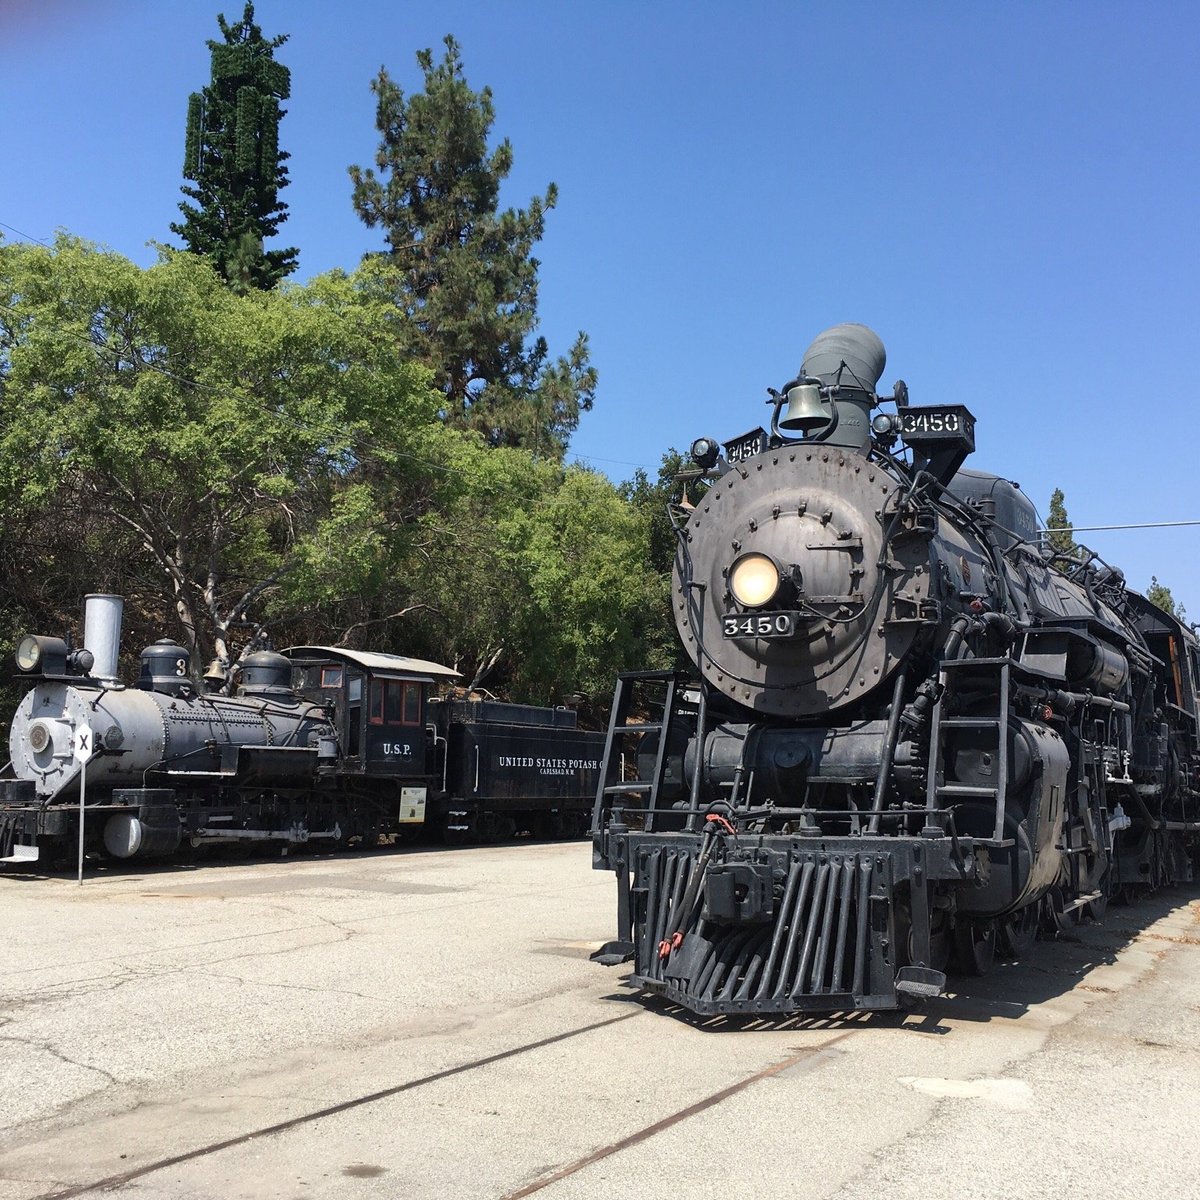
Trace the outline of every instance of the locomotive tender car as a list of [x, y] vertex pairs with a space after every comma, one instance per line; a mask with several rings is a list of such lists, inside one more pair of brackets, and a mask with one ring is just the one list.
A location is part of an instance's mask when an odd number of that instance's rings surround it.
[[56, 638], [26, 637], [17, 650], [17, 667], [35, 685], [19, 704], [10, 733], [11, 761], [0, 775], [0, 861], [28, 862], [74, 849], [79, 839], [80, 772], [86, 771], [84, 831], [89, 849], [119, 858], [171, 855], [184, 846], [265, 842], [375, 845], [380, 835], [431, 829], [451, 840], [507, 837], [523, 831], [546, 837], [583, 834], [596, 785], [602, 736], [577, 729], [574, 711], [436, 697], [433, 690], [458, 675], [440, 664], [399, 656], [312, 645], [246, 656], [233, 695], [204, 692], [192, 682], [186, 650], [165, 639], [144, 650], [137, 687], [127, 688], [115, 676], [122, 604], [119, 597], [91, 596], [87, 598], [83, 650]]
[[[677, 537], [672, 602], [680, 639], [701, 677], [696, 688], [681, 675], [647, 672], [619, 677], [593, 815], [594, 865], [617, 875], [619, 936], [593, 957], [609, 965], [633, 959], [633, 983], [701, 1014], [889, 1009], [944, 991], [948, 966], [969, 974], [986, 971], [997, 947], [1019, 956], [1045, 922], [1062, 926], [1102, 911], [1109, 897], [1190, 879], [1200, 825], [1200, 747], [1197, 742], [1200, 647], [1192, 631], [1127, 588], [1121, 573], [1089, 554], [1057, 556], [1039, 542], [1035, 509], [1013, 482], [961, 466], [974, 447], [974, 417], [963, 405], [912, 406], [903, 382], [895, 386], [895, 412], [872, 415], [886, 355], [877, 335], [862, 325], [841, 325], [818, 336], [804, 356], [800, 377], [772, 396], [772, 424], [723, 444], [699, 438], [672, 517]], [[663, 717], [651, 725], [633, 716], [657, 708]], [[636, 779], [620, 764], [636, 756]]]

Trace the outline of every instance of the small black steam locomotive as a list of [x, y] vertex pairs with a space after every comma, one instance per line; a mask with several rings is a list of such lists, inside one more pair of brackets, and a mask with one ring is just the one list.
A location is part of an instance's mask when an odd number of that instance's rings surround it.
[[17, 668], [35, 684], [19, 705], [10, 732], [11, 761], [0, 775], [0, 862], [28, 862], [73, 851], [79, 840], [81, 772], [84, 776], [84, 833], [88, 849], [119, 858], [172, 855], [185, 846], [258, 843], [373, 846], [385, 835], [431, 830], [450, 841], [495, 840], [526, 832], [542, 838], [583, 835], [598, 777], [602, 735], [578, 729], [574, 711], [438, 697], [435, 690], [457, 674], [436, 662], [315, 645], [246, 656], [231, 695], [203, 690], [192, 679], [186, 650], [166, 640], [143, 651], [137, 687], [125, 688], [115, 677], [122, 605], [119, 597], [93, 596], [87, 598], [83, 649], [56, 638], [27, 636], [17, 649]]
[[[1102, 912], [1109, 898], [1191, 878], [1200, 827], [1200, 645], [1192, 631], [1127, 588], [1120, 572], [1091, 555], [1055, 555], [1039, 540], [1034, 506], [1009, 480], [961, 467], [974, 445], [974, 417], [963, 405], [912, 406], [904, 383], [895, 386], [894, 411], [873, 413], [886, 354], [873, 331], [845, 324], [820, 334], [804, 356], [800, 377], [775, 393], [772, 425], [723, 443], [698, 439], [673, 518], [677, 539], [672, 601], [679, 635], [701, 678], [648, 673], [619, 678], [593, 817], [594, 863], [618, 878], [618, 937], [596, 956], [608, 964], [633, 959], [635, 983], [702, 1014], [887, 1009], [944, 990], [947, 968], [982, 973], [999, 947], [1012, 956], [1028, 948], [1043, 922], [1060, 926]], [[656, 704], [661, 721], [634, 719]]]

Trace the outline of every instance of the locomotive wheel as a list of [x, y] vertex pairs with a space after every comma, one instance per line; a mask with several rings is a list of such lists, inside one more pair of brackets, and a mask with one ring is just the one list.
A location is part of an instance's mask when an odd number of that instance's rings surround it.
[[994, 962], [997, 936], [996, 921], [989, 921], [981, 925], [969, 923], [957, 924], [953, 931], [953, 950], [952, 963], [958, 974], [969, 976], [983, 976], [989, 972]]
[[998, 924], [999, 947], [1004, 957], [1015, 960], [1019, 960], [1027, 955], [1036, 942], [1039, 922], [1039, 904], [1034, 902], [999, 919]]

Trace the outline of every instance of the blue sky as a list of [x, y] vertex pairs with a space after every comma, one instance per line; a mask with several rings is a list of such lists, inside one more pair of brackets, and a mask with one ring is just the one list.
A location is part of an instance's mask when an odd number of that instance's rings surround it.
[[[346, 166], [370, 163], [377, 140], [368, 83], [382, 64], [407, 91], [420, 87], [414, 52], [451, 32], [461, 41], [468, 80], [494, 89], [497, 134], [513, 141], [516, 163], [503, 201], [521, 205], [553, 179], [561, 191], [540, 250], [543, 333], [563, 352], [579, 328], [588, 331], [601, 380], [595, 411], [583, 418], [571, 450], [618, 479], [704, 434], [726, 439], [763, 421], [765, 389], [792, 378], [813, 335], [844, 319], [871, 324], [889, 349], [882, 387], [903, 376], [916, 403], [965, 402], [978, 417], [976, 465], [1020, 481], [1044, 512], [1051, 489], [1061, 486], [1076, 525], [1199, 519], [1193, 384], [1197, 354], [1200, 8], [1182, 3], [465, 3], [411, 4], [259, 0], [255, 15], [267, 34], [292, 35], [277, 56], [291, 68], [294, 88], [280, 138], [292, 155], [285, 243], [301, 247], [300, 279], [337, 266], [350, 268], [382, 240], [353, 214]], [[187, 94], [206, 83], [216, 12], [240, 17], [241, 1], [0, 0], [0, 222], [40, 239], [62, 226], [149, 265], [177, 215]], [[1143, 588], [1154, 572], [1200, 617], [1200, 527], [1080, 536]]]

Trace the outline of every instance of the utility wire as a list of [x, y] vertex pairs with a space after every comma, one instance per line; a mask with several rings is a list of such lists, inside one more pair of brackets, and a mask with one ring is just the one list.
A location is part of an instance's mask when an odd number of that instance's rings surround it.
[[1200, 520], [1185, 520], [1178, 521], [1084, 526], [1072, 526], [1040, 529], [1040, 533], [1044, 535], [1060, 533], [1124, 530], [1158, 528], [1171, 528], [1193, 526], [1200, 526]]
[[29, 241], [37, 243], [44, 246], [48, 247], [52, 244], [46, 239], [38, 238], [0, 220], [0, 227], [7, 229], [21, 237]]
[[569, 453], [573, 454], [576, 461], [596, 462], [596, 461], [630, 466], [649, 471], [657, 471], [659, 466], [625, 460], [618, 460], [571, 450]]

